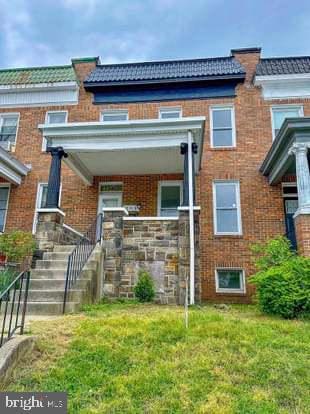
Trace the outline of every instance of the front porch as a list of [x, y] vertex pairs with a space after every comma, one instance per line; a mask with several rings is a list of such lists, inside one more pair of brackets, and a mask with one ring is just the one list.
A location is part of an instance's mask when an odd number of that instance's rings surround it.
[[[268, 179], [270, 185], [276, 185], [282, 181], [287, 235], [291, 241], [293, 247], [297, 247], [299, 253], [306, 256], [310, 256], [310, 178], [309, 163], [310, 133], [310, 118], [287, 118], [284, 122], [275, 140], [262, 165], [260, 170]], [[297, 191], [294, 190], [294, 184], [285, 183], [287, 175], [295, 177]], [[284, 191], [285, 187], [293, 189], [293, 191]]]
[[[47, 221], [46, 217], [53, 214], [59, 231], [64, 221], [64, 214], [59, 207], [59, 197], [62, 160], [82, 179], [86, 186], [98, 185], [98, 214], [103, 213], [104, 219], [102, 241], [104, 256], [101, 293], [106, 295], [131, 297], [140, 267], [149, 270], [153, 277], [156, 286], [157, 298], [161, 303], [182, 303], [185, 299], [185, 289], [188, 281], [189, 299], [191, 304], [200, 297], [197, 249], [199, 228], [198, 213], [199, 209], [195, 204], [195, 177], [200, 168], [203, 140], [204, 117], [115, 122], [57, 124], [40, 126], [52, 157], [47, 193], [46, 208], [42, 211], [39, 220], [39, 232], [44, 235]], [[143, 192], [138, 186], [143, 181]]]

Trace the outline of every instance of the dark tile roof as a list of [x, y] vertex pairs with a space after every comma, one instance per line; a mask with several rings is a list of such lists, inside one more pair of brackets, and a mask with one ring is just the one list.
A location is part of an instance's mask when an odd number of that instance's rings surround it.
[[289, 57], [269, 58], [261, 59], [257, 66], [256, 71], [256, 75], [259, 76], [277, 75], [292, 74], [310, 73], [310, 56], [305, 56], [301, 57]]
[[118, 64], [98, 65], [88, 76], [85, 80], [85, 84], [100, 84], [136, 82], [149, 82], [171, 80], [176, 80], [194, 78], [203, 78], [227, 76], [243, 76], [245, 72], [244, 68], [237, 60], [232, 57], [221, 57], [217, 58], [213, 58], [186, 60], [168, 61]]

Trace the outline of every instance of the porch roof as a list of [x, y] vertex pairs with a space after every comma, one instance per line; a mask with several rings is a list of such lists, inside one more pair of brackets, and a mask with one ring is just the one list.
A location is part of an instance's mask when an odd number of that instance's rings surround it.
[[187, 118], [169, 119], [134, 120], [118, 122], [86, 122], [59, 124], [42, 124], [38, 126], [50, 147], [62, 147], [68, 156], [64, 161], [90, 186], [94, 176], [115, 175], [135, 175], [183, 172], [183, 157], [180, 153], [180, 144], [187, 141], [189, 130], [193, 135], [193, 140], [198, 146], [197, 160], [195, 167], [197, 173], [200, 167], [203, 142], [205, 117], [185, 117]]
[[22, 178], [30, 171], [30, 167], [26, 166], [11, 155], [4, 149], [0, 145], [0, 177], [13, 184], [17, 185], [21, 184]]
[[298, 118], [288, 118], [283, 122], [282, 126], [275, 139], [260, 168], [263, 175], [267, 176], [270, 184], [277, 184], [285, 174], [295, 172], [295, 159], [294, 154], [290, 150], [294, 144], [304, 144], [310, 147], [310, 117], [300, 117]]

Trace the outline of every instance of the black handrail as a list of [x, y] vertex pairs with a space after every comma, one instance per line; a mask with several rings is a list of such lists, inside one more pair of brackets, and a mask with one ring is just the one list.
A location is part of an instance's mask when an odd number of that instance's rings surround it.
[[[0, 336], [0, 347], [3, 345], [19, 330], [21, 336], [24, 332], [24, 328], [27, 303], [30, 279], [30, 270], [25, 270], [18, 275], [12, 282], [0, 295], [0, 316], [2, 316], [2, 324]], [[2, 303], [3, 304], [3, 310], [2, 311]]]
[[78, 241], [76, 246], [68, 258], [68, 263], [67, 267], [65, 289], [63, 307], [63, 313], [65, 313], [66, 304], [68, 297], [69, 292], [75, 284], [83, 268], [94, 249], [97, 243], [101, 241], [101, 236], [103, 216], [101, 212], [96, 218], [87, 231], [83, 237]]

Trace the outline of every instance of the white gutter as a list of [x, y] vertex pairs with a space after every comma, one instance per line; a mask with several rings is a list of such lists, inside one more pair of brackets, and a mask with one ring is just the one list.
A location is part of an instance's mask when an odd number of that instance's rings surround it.
[[193, 144], [192, 132], [190, 129], [188, 132], [188, 174], [189, 196], [189, 227], [190, 249], [190, 303], [192, 306], [195, 302], [195, 243], [194, 236], [195, 238], [194, 231], [194, 211], [193, 188], [193, 176], [192, 153], [192, 142]]

